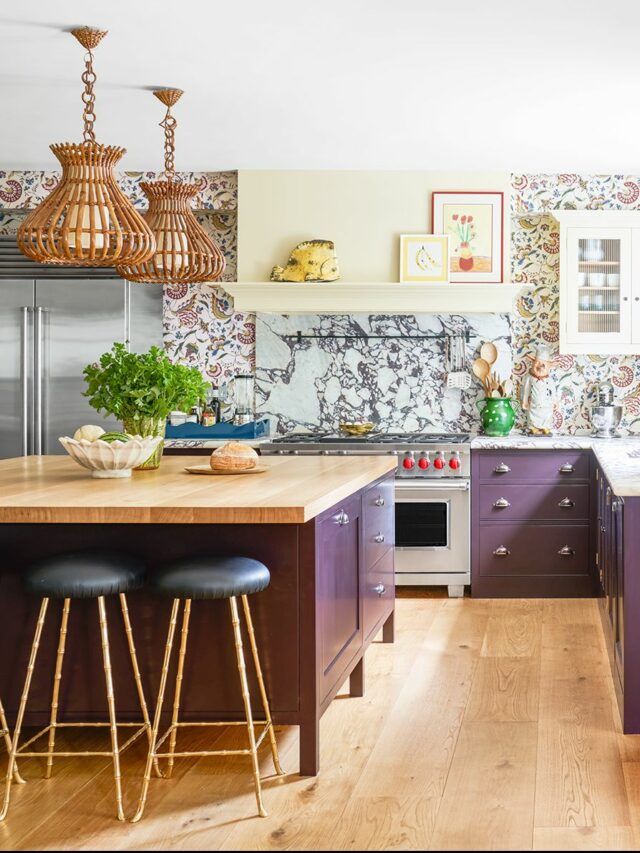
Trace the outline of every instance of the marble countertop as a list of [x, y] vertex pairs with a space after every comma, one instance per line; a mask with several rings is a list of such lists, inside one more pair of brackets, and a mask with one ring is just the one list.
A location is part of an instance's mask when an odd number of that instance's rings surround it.
[[640, 497], [640, 437], [625, 437], [610, 439], [600, 439], [587, 434], [575, 435], [532, 436], [520, 434], [513, 434], [503, 437], [476, 436], [471, 443], [472, 450], [516, 450], [591, 449], [604, 472], [615, 494], [620, 497]]
[[[215, 439], [181, 438], [177, 439], [173, 438], [166, 438], [164, 442], [164, 447], [172, 449], [194, 449], [207, 448], [214, 449], [228, 442], [236, 439], [229, 438]], [[252, 447], [257, 448], [262, 444], [272, 440], [272, 436], [263, 436], [259, 438], [251, 439], [242, 438], [238, 440], [243, 443]]]

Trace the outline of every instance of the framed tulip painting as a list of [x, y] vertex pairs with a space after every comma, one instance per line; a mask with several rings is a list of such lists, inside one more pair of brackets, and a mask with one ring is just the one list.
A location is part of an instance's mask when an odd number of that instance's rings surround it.
[[400, 235], [400, 283], [418, 283], [447, 284], [449, 279], [449, 240], [448, 236], [420, 234], [422, 235]]
[[466, 283], [501, 283], [503, 279], [503, 233], [504, 227], [503, 192], [433, 191], [432, 196], [432, 230], [436, 233], [449, 235], [450, 242], [449, 278], [451, 282]]

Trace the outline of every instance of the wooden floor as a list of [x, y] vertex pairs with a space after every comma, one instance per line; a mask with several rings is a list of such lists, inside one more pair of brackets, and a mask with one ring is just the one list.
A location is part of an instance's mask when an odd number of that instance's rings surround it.
[[[262, 763], [268, 819], [255, 818], [249, 761], [243, 758], [178, 760], [173, 780], [153, 781], [144, 820], [135, 826], [114, 820], [110, 769], [102, 759], [58, 760], [52, 781], [40, 780], [41, 761], [22, 762], [29, 784], [14, 789], [13, 809], [0, 829], [1, 849], [98, 849], [275, 850], [626, 849], [640, 846], [640, 737], [622, 737], [595, 600], [479, 601], [426, 597], [398, 600], [396, 645], [374, 644], [367, 657], [365, 699], [337, 698], [321, 721], [322, 772], [315, 780], [297, 776], [297, 729], [283, 729], [278, 732], [285, 778], [275, 779], [266, 748]], [[125, 759], [126, 805], [130, 814], [141, 777], [141, 749]], [[223, 731], [218, 742], [233, 745], [240, 734]], [[76, 732], [73, 743], [85, 749], [89, 737]]]

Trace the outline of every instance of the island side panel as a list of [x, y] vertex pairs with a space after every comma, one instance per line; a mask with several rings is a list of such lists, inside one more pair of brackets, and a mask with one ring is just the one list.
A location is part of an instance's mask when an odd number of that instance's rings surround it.
[[[640, 630], [640, 497], [625, 497], [623, 511], [623, 554], [619, 557], [623, 563], [623, 569], [621, 573], [622, 588], [617, 590], [618, 619], [623, 621], [621, 632], [623, 639], [622, 665], [623, 675], [623, 697], [618, 692], [618, 699], [622, 701], [620, 710], [625, 734], [640, 734], [640, 728]], [[613, 677], [616, 682], [615, 659], [614, 655]]]
[[[68, 550], [99, 548], [120, 549], [137, 555], [148, 564], [150, 573], [163, 564], [183, 556], [241, 554], [261, 560], [271, 569], [270, 588], [250, 598], [261, 661], [276, 723], [297, 724], [300, 712], [300, 632], [299, 609], [300, 583], [299, 549], [300, 525], [62, 525], [0, 525], [0, 548], [11, 559], [4, 559], [0, 575], [0, 618], [3, 628], [3, 647], [12, 651], [0, 659], [0, 694], [13, 720], [22, 688], [39, 604], [39, 600], [22, 592], [21, 573], [34, 560]], [[184, 720], [242, 718], [243, 706], [238, 680], [228, 603], [194, 601], [181, 706]], [[60, 701], [62, 720], [103, 719], [107, 712], [96, 601], [73, 601]], [[171, 603], [142, 589], [128, 596], [132, 621], [147, 702], [155, 703]], [[30, 697], [27, 725], [44, 725], [48, 721], [61, 603], [51, 600]], [[107, 600], [118, 715], [123, 721], [138, 718], [137, 700], [123, 625], [116, 597]], [[247, 666], [253, 696], [259, 696], [251, 662]], [[177, 654], [176, 647], [170, 679], [174, 676]]]

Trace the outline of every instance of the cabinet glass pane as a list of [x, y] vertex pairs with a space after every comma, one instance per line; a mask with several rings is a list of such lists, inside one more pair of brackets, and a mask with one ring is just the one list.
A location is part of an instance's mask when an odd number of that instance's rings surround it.
[[585, 334], [604, 334], [619, 333], [621, 329], [620, 302], [620, 278], [621, 240], [609, 238], [604, 239], [582, 238], [578, 240], [578, 279], [577, 283], [578, 301], [578, 332]]

